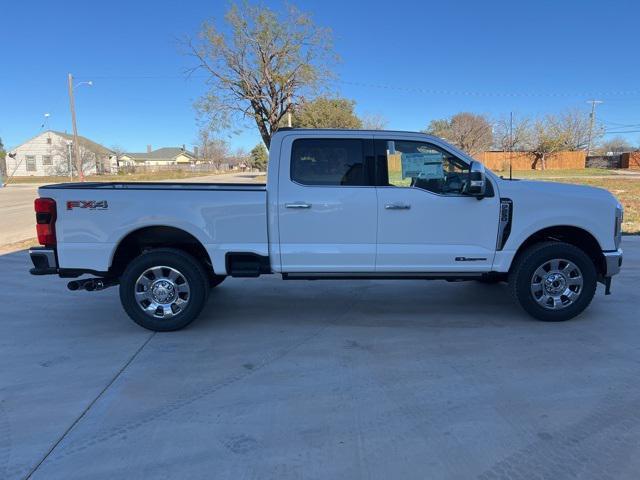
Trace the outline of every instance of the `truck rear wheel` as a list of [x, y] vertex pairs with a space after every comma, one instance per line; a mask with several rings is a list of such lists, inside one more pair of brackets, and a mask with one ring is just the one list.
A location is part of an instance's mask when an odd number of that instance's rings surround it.
[[162, 248], [143, 253], [130, 262], [120, 279], [120, 297], [123, 307], [131, 319], [139, 325], [153, 331], [171, 331], [180, 329], [188, 325], [199, 315], [207, 300], [209, 288], [209, 279], [203, 267], [195, 258], [181, 250], [166, 248]]
[[577, 316], [589, 305], [596, 291], [597, 274], [594, 262], [580, 249], [564, 242], [546, 242], [534, 245], [520, 255], [510, 273], [509, 282], [513, 294], [525, 311], [538, 320], [547, 321], [565, 321]]

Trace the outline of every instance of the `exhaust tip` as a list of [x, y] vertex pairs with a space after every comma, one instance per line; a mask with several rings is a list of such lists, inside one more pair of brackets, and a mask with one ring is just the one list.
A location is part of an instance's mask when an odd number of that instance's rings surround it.
[[78, 290], [80, 286], [80, 283], [77, 281], [71, 281], [69, 282], [68, 282], [67, 286], [69, 290], [74, 291]]

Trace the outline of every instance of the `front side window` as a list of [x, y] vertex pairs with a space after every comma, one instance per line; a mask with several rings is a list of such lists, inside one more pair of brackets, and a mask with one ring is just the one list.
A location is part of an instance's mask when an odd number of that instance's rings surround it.
[[36, 160], [35, 156], [30, 155], [25, 157], [26, 169], [28, 171], [36, 171]]
[[346, 186], [368, 186], [366, 168], [363, 153], [363, 141], [358, 139], [298, 139], [293, 142], [291, 161], [291, 179], [296, 182], [305, 185]]
[[419, 188], [443, 195], [458, 195], [463, 194], [467, 184], [469, 175], [469, 165], [441, 148], [425, 142], [398, 140], [385, 140], [376, 142], [377, 153], [384, 181], [385, 171], [386, 168], [387, 186]]

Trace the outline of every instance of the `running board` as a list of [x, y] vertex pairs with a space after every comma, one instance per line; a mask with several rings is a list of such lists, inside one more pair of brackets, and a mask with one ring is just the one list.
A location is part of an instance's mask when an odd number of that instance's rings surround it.
[[467, 272], [445, 273], [441, 272], [425, 273], [394, 273], [390, 272], [370, 273], [345, 273], [282, 273], [283, 280], [437, 280], [458, 281], [471, 280], [481, 278], [486, 273], [480, 272]]

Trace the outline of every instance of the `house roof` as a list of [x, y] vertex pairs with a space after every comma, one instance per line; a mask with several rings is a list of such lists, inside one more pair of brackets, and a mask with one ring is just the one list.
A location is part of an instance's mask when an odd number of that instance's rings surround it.
[[[78, 135], [79, 144], [92, 151], [99, 154], [113, 154], [114, 152], [100, 144], [89, 139], [85, 137]], [[12, 147], [6, 150], [8, 151], [16, 149], [38, 137], [47, 133], [57, 135], [67, 140], [73, 141], [73, 135], [63, 132], [52, 130], [46, 130], [35, 135], [26, 140], [20, 144]]]
[[[78, 136], [78, 143], [88, 149], [96, 153], [103, 154], [110, 154], [114, 153], [112, 150], [87, 138], [82, 136]], [[60, 136], [68, 140], [73, 141], [73, 135], [63, 132], [56, 131], [50, 130], [49, 132]]]
[[179, 147], [164, 147], [148, 152], [140, 152], [126, 153], [125, 155], [130, 157], [135, 160], [140, 161], [150, 160], [157, 161], [171, 161], [182, 154], [195, 159], [195, 155], [192, 151], [184, 150]]

